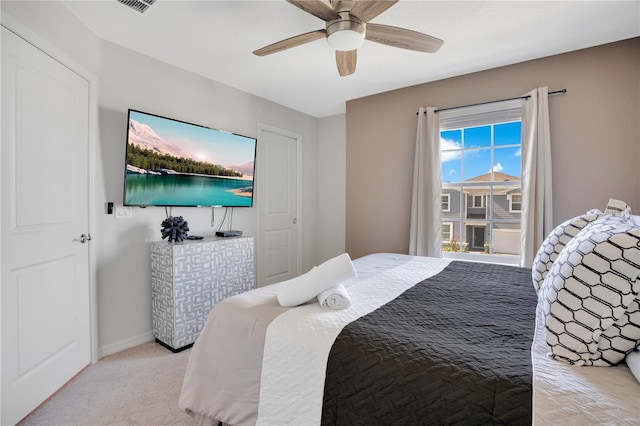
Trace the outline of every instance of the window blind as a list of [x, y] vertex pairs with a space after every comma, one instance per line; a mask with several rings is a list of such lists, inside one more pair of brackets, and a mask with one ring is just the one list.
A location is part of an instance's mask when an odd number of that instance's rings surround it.
[[522, 115], [523, 105], [526, 99], [513, 99], [511, 100], [503, 101], [487, 104], [456, 108], [439, 112], [440, 124], [441, 130], [448, 130], [468, 127], [472, 127], [509, 122], [522, 120]]

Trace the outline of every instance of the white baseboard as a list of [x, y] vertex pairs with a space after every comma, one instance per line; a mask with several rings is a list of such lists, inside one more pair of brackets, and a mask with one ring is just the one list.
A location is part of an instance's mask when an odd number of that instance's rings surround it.
[[154, 340], [153, 331], [148, 331], [148, 332], [119, 341], [99, 348], [99, 359], [113, 354], [136, 346]]

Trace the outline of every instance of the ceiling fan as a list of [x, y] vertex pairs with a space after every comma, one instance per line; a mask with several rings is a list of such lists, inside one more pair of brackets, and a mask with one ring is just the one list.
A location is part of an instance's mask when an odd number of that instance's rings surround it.
[[298, 35], [269, 45], [253, 52], [256, 56], [264, 56], [302, 45], [325, 37], [328, 43], [336, 52], [336, 61], [340, 76], [352, 75], [355, 71], [357, 58], [357, 48], [361, 46], [365, 39], [371, 41], [400, 48], [430, 53], [436, 52], [443, 45], [443, 40], [426, 34], [402, 28], [368, 22], [373, 19], [395, 4], [399, 0], [330, 0], [329, 4], [320, 0], [285, 0], [289, 3], [321, 19], [326, 22], [326, 28]]

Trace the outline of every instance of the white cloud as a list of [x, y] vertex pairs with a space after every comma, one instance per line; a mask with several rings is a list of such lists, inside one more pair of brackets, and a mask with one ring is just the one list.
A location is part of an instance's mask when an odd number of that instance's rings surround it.
[[452, 169], [448, 172], [448, 176], [454, 175], [456, 172], [456, 170], [455, 169]]
[[493, 168], [488, 171], [488, 173], [492, 171], [497, 172], [502, 172], [504, 169], [501, 163], [497, 163]]
[[[460, 143], [447, 139], [441, 138], [440, 142], [441, 150], [441, 162], [444, 163], [449, 161], [456, 160], [461, 158], [461, 151], [459, 151], [462, 147]], [[459, 150], [457, 151], [447, 151], [449, 150]]]
[[517, 157], [521, 157], [522, 153], [521, 147], [520, 149], [519, 147], [518, 151], [516, 151], [513, 155]]

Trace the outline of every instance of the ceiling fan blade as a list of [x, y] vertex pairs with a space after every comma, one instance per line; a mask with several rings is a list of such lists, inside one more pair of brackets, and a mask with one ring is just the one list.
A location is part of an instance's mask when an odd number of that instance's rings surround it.
[[368, 22], [376, 17], [398, 2], [398, 0], [358, 0], [355, 4], [351, 10], [351, 15], [355, 16], [364, 22]]
[[313, 15], [325, 21], [330, 21], [341, 17], [325, 3], [320, 0], [285, 0], [289, 3], [299, 8], [304, 11]]
[[298, 35], [272, 44], [259, 49], [253, 52], [256, 56], [263, 56], [275, 53], [304, 44], [323, 38], [326, 38], [326, 30], [322, 29]]
[[391, 46], [417, 51], [432, 53], [436, 52], [440, 48], [444, 42], [440, 39], [426, 34], [402, 28], [378, 24], [370, 23], [366, 25], [366, 33], [365, 38], [371, 41]]
[[345, 51], [340, 51], [336, 50], [336, 62], [338, 70], [340, 76], [347, 76], [353, 74], [355, 71], [357, 59], [357, 50]]

